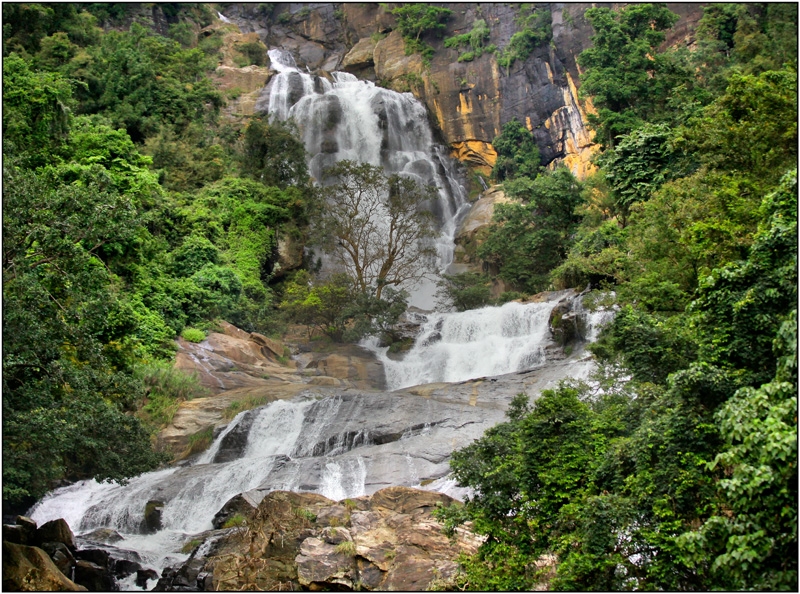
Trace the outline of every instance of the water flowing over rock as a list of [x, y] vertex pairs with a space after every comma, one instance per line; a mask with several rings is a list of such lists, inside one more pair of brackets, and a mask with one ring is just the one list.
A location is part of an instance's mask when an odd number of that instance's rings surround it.
[[[331, 72], [321, 76], [299, 71], [290, 52], [272, 48], [269, 52], [272, 66], [278, 73], [265, 88], [256, 108], [280, 120], [293, 119], [299, 127], [309, 158], [309, 171], [315, 179], [322, 182], [324, 169], [344, 159], [382, 167], [389, 174], [398, 174], [414, 179], [423, 185], [437, 187], [438, 199], [430, 207], [438, 222], [440, 234], [435, 243], [437, 254], [436, 269], [445, 272], [453, 260], [454, 236], [459, 221], [469, 208], [462, 182], [446, 149], [434, 141], [425, 107], [409, 93], [400, 93], [380, 87], [346, 72]], [[429, 281], [413, 289], [411, 303], [420, 307], [432, 308], [435, 285]]]
[[[584, 311], [574, 291], [539, 295], [539, 300], [455, 314], [416, 314], [424, 319], [418, 340], [404, 360], [393, 361], [408, 387], [390, 392], [298, 384], [305, 387], [292, 399], [281, 399], [237, 415], [218, 435], [207, 451], [182, 465], [131, 478], [127, 485], [84, 481], [60, 489], [45, 497], [29, 514], [40, 523], [62, 517], [77, 535], [77, 542], [83, 546], [103, 528], [116, 531], [123, 539], [113, 544], [117, 551], [135, 551], [134, 561], [158, 572], [187, 560], [183, 546], [201, 534], [221, 527], [238, 514], [245, 516], [275, 490], [310, 492], [335, 500], [365, 496], [394, 485], [414, 486], [462, 497], [465, 493], [448, 478], [450, 454], [481, 436], [485, 430], [503, 420], [508, 403], [522, 391], [534, 397], [564, 377], [586, 377], [593, 365], [578, 343], [568, 358], [553, 340], [549, 319], [554, 308], [581, 316], [585, 337], [592, 336], [609, 313]], [[153, 534], [143, 534], [146, 502], [159, 502], [161, 527]], [[465, 375], [455, 378], [448, 375], [450, 368]], [[190, 579], [176, 575], [169, 579]]]

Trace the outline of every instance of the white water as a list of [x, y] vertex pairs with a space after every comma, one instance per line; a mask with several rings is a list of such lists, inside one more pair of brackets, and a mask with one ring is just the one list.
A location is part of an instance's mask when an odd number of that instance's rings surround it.
[[376, 353], [385, 366], [388, 387], [392, 390], [415, 385], [438, 382], [457, 382], [480, 377], [493, 376], [539, 367], [545, 360], [544, 349], [549, 339], [548, 326], [549, 314], [557, 302], [523, 304], [512, 301], [500, 307], [491, 307], [455, 313], [434, 313], [429, 315], [413, 346], [401, 361], [392, 360], [386, 356], [387, 349], [377, 347], [374, 339], [361, 344]]
[[[195, 464], [186, 468], [173, 468], [143, 474], [132, 479], [124, 486], [115, 482], [99, 483], [94, 480], [80, 482], [50, 493], [31, 510], [30, 515], [38, 524], [63, 517], [78, 536], [100, 527], [107, 527], [118, 531], [125, 538], [115, 546], [136, 551], [143, 557], [144, 565], [160, 570], [188, 556], [179, 552], [189, 535], [211, 529], [213, 515], [233, 496], [261, 485], [269, 474], [279, 456], [299, 455], [311, 449], [320, 430], [316, 426], [326, 418], [324, 411], [303, 431], [305, 415], [315, 401], [276, 401], [259, 410], [248, 434], [246, 447], [241, 458], [230, 462], [211, 464], [225, 435], [241, 421], [246, 413], [240, 413]], [[162, 500], [169, 493], [162, 512], [162, 530], [152, 535], [139, 534], [145, 503], [150, 500]], [[324, 495], [337, 495], [342, 488], [346, 498], [363, 495], [363, 461], [357, 473], [362, 476], [360, 485], [351, 478], [348, 486], [340, 488], [335, 485], [336, 477], [332, 476], [328, 481], [330, 487], [322, 490]], [[323, 406], [336, 406], [335, 402], [324, 401]], [[345, 472], [345, 477], [353, 474]]]
[[[470, 209], [464, 190], [457, 180], [453, 162], [445, 153], [445, 149], [434, 142], [425, 107], [409, 93], [400, 93], [382, 88], [344, 72], [331, 72], [331, 80], [299, 71], [290, 53], [279, 49], [272, 49], [268, 52], [273, 70], [278, 72], [269, 85], [268, 101], [260, 100], [257, 109], [263, 109], [279, 120], [293, 119], [298, 125], [309, 157], [309, 169], [312, 176], [320, 182], [324, 168], [344, 159], [380, 166], [389, 174], [400, 174], [414, 179], [424, 185], [437, 187], [439, 200], [431, 207], [441, 231], [434, 243], [437, 254], [436, 270], [444, 273], [453, 261], [455, 234], [459, 220]], [[407, 287], [411, 293], [410, 304], [429, 310], [434, 306], [435, 283], [429, 279], [416, 287]]]

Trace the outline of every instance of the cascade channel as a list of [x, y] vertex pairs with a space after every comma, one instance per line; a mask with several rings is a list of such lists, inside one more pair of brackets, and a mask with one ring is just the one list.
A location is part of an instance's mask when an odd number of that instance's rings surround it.
[[[454, 161], [448, 156], [445, 148], [434, 141], [425, 107], [410, 93], [400, 93], [382, 88], [344, 72], [329, 73], [329, 78], [300, 71], [290, 53], [279, 48], [268, 51], [272, 68], [278, 72], [269, 82], [255, 108], [281, 121], [293, 120], [297, 125], [309, 156], [309, 172], [315, 180], [322, 181], [324, 169], [344, 159], [382, 167], [387, 174], [399, 174], [413, 179], [425, 186], [435, 186], [439, 198], [429, 206], [439, 227], [439, 235], [434, 241], [437, 257], [431, 268], [440, 273], [446, 272], [453, 260], [455, 232], [460, 221], [470, 208], [464, 189], [459, 181]], [[408, 287], [411, 305], [425, 309], [433, 309], [436, 286], [432, 279], [425, 279], [416, 286]]]
[[[78, 538], [79, 546], [103, 547], [117, 557], [134, 560], [159, 572], [189, 558], [181, 549], [189, 539], [214, 527], [214, 515], [234, 496], [245, 492], [256, 502], [271, 490], [310, 491], [336, 500], [370, 494], [389, 485], [421, 486], [460, 498], [465, 494], [448, 477], [450, 455], [502, 420], [509, 401], [519, 391], [544, 388], [565, 377], [587, 377], [592, 362], [574, 355], [556, 362], [548, 359], [553, 346], [548, 329], [550, 314], [557, 304], [571, 299], [580, 312], [580, 296], [564, 290], [539, 303], [514, 303], [465, 312], [420, 314], [421, 327], [414, 345], [401, 361], [393, 359], [373, 341], [362, 343], [383, 362], [390, 392], [364, 392], [310, 386], [291, 400], [281, 400], [241, 413], [217, 433], [208, 451], [181, 465], [137, 476], [125, 484], [82, 481], [50, 492], [27, 513], [39, 524], [64, 517]], [[323, 168], [345, 158], [382, 166], [388, 172], [412, 176], [439, 189], [439, 200], [434, 209], [441, 225], [438, 268], [443, 272], [451, 262], [455, 227], [468, 206], [451, 161], [433, 141], [424, 108], [410, 95], [388, 91], [344, 73], [332, 73], [331, 80], [300, 71], [286, 51], [270, 50], [273, 67], [279, 72], [264, 91], [262, 107], [279, 119], [296, 119], [310, 155], [310, 171], [318, 179]], [[591, 340], [612, 312], [583, 312], [584, 340]], [[147, 502], [160, 502], [160, 527], [148, 534], [143, 519]], [[124, 538], [113, 545], [102, 544], [90, 534], [100, 528], [112, 528]], [[446, 381], [435, 395], [403, 388]], [[431, 291], [415, 293], [423, 307], [430, 306]], [[120, 582], [121, 590], [135, 590], [135, 575]], [[485, 391], [477, 404], [477, 386], [483, 382]]]

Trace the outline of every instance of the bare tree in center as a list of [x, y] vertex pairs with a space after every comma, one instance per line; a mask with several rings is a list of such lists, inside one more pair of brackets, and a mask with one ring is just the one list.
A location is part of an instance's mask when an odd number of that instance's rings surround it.
[[435, 189], [418, 184], [414, 180], [397, 175], [386, 177], [380, 167], [343, 160], [325, 171], [326, 179], [337, 180], [323, 189], [324, 200], [316, 217], [318, 242], [330, 252], [353, 280], [357, 288], [364, 293], [373, 293], [379, 299], [384, 287], [415, 283], [427, 274], [435, 253], [430, 241], [435, 235], [432, 215], [424, 209], [425, 203], [435, 197]]

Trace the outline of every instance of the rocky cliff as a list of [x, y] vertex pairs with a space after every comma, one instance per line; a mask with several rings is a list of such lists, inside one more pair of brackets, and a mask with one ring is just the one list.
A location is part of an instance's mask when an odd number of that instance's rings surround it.
[[[491, 143], [504, 124], [514, 118], [524, 123], [536, 138], [544, 163], [551, 166], [563, 161], [578, 177], [584, 177], [593, 169], [589, 159], [597, 149], [585, 118], [593, 109], [590, 99], [582, 102], [578, 96], [580, 70], [575, 58], [590, 45], [591, 27], [583, 16], [591, 3], [549, 3], [539, 5], [550, 10], [552, 40], [535, 49], [525, 60], [517, 60], [507, 69], [498, 64], [497, 52], [484, 54], [470, 61], [458, 62], [460, 51], [443, 46], [446, 38], [470, 32], [477, 18], [484, 20], [490, 32], [485, 44], [505, 48], [520, 26], [517, 21], [521, 5], [502, 3], [469, 4], [451, 3], [436, 4], [454, 11], [442, 36], [424, 38], [435, 49], [428, 65], [419, 54], [408, 55], [391, 9], [401, 4], [353, 3], [285, 3], [266, 10], [262, 4], [228, 4], [224, 16], [238, 26], [242, 35], [256, 35], [268, 46], [290, 50], [301, 67], [314, 71], [344, 70], [395, 90], [412, 92], [427, 106], [432, 122], [453, 155], [474, 170], [488, 175], [497, 157]], [[681, 17], [667, 44], [692, 44], [691, 32], [702, 11], [700, 4], [669, 4]], [[219, 74], [224, 86], [226, 79], [255, 81], [240, 100], [239, 114], [253, 113], [253, 100], [264, 77], [263, 72], [235, 74], [228, 65]]]

